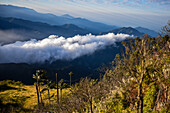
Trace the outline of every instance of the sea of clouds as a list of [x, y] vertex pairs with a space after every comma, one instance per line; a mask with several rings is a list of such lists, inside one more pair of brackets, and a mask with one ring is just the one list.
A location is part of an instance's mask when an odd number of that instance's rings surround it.
[[58, 60], [72, 60], [81, 56], [91, 54], [95, 52], [96, 50], [103, 49], [107, 46], [111, 45], [115, 45], [115, 41], [116, 42], [122, 41], [128, 38], [132, 38], [134, 37], [127, 34], [119, 34], [107, 33], [109, 34], [94, 36], [96, 35], [88, 34], [83, 36], [77, 35], [73, 37], [67, 38], [63, 37], [59, 37], [55, 35], [50, 35], [49, 37], [42, 40], [31, 39], [30, 41], [23, 41], [25, 42], [18, 41], [14, 43], [5, 45], [0, 45], [0, 63], [30, 63], [28, 64], [37, 63], [44, 63], [45, 61], [52, 62]]

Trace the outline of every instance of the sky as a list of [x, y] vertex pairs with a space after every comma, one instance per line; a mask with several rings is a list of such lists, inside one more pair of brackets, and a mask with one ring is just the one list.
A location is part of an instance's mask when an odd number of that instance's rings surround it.
[[75, 17], [79, 17], [88, 19], [93, 21], [100, 22], [111, 25], [114, 25], [122, 27], [126, 27], [130, 26], [133, 27], [137, 27], [139, 26], [155, 30], [155, 31], [159, 31], [163, 26], [167, 24], [168, 20], [170, 20], [170, 0], [0, 0], [0, 4], [6, 4], [25, 7], [30, 8], [42, 13], [51, 13], [57, 15], [57, 16], [65, 14], [68, 14]]

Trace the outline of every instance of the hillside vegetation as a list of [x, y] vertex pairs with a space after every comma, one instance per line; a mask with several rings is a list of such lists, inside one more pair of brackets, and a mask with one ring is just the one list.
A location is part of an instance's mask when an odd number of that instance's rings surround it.
[[75, 75], [71, 71], [68, 75], [70, 78], [70, 85], [66, 84], [64, 80], [58, 80], [58, 76], [56, 73], [56, 82], [50, 81], [46, 75], [47, 72], [44, 70], [37, 70], [33, 77], [35, 81], [34, 85], [28, 86], [24, 85], [20, 82], [6, 81], [1, 81], [0, 86], [0, 96], [1, 112], [50, 112], [69, 113], [73, 112], [86, 113], [129, 113], [146, 113], [150, 112], [155, 113], [164, 113], [169, 112], [170, 104], [170, 96], [169, 98], [170, 90], [170, 37], [166, 35], [162, 37], [155, 38], [151, 38], [146, 34], [143, 39], [138, 38], [132, 39], [127, 42], [122, 42], [122, 44], [125, 48], [125, 50], [121, 55], [117, 54], [115, 58], [111, 67], [107, 69], [104, 75], [99, 79], [82, 78], [79, 82], [75, 84], [71, 84], [71, 77]]
[[[3, 80], [5, 81], [0, 81], [0, 112], [6, 113], [15, 112], [38, 112], [36, 111], [37, 107], [37, 98], [35, 85], [25, 85], [19, 81], [16, 82], [11, 80]], [[50, 99], [51, 105], [53, 102], [55, 107], [56, 99], [54, 98], [58, 98], [56, 96], [56, 89], [50, 89]], [[44, 103], [49, 104], [47, 91], [44, 91], [42, 96]], [[63, 94], [67, 93], [68, 95], [69, 91], [69, 88], [65, 89], [62, 90]], [[42, 88], [46, 87], [44, 86], [40, 87]]]

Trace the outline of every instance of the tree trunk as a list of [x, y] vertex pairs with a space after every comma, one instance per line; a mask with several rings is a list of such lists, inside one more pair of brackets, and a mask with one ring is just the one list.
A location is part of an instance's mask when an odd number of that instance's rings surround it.
[[138, 104], [139, 108], [139, 112], [137, 113], [143, 113], [143, 91], [142, 93], [143, 88], [142, 85], [144, 77], [146, 71], [145, 70], [145, 58], [146, 54], [145, 45], [146, 41], [145, 43], [144, 40], [142, 40], [143, 54], [141, 61], [142, 59], [141, 66], [141, 77], [139, 83], [138, 94], [139, 104], [138, 102], [139, 106]]
[[50, 105], [50, 92], [48, 88], [48, 93], [49, 103]]
[[138, 96], [137, 99], [138, 97], [137, 108], [137, 113], [143, 113], [143, 100], [142, 87], [143, 78], [143, 74], [142, 73], [141, 80], [138, 86], [139, 86], [138, 89]]
[[93, 112], [92, 105], [93, 107], [92, 102], [92, 96], [90, 102], [90, 107], [91, 113], [93, 113]]
[[138, 102], [139, 100], [138, 104], [140, 105], [138, 105], [139, 109], [138, 113], [143, 113], [143, 99], [142, 88], [143, 90], [142, 86], [144, 75], [144, 73], [142, 73], [141, 78], [139, 83], [138, 94], [138, 100], [139, 98]]
[[[137, 105], [138, 103], [137, 107], [138, 107], [137, 113], [143, 113], [143, 99], [142, 88], [143, 90], [142, 85], [143, 82], [145, 71], [144, 67], [145, 63], [144, 65], [145, 61], [144, 59], [145, 55], [145, 48], [144, 46], [144, 51], [142, 60], [141, 65], [141, 75], [140, 80], [138, 84], [138, 101]], [[143, 45], [143, 44], [142, 43], [142, 45]]]
[[[137, 110], [136, 110], [136, 113], [139, 113], [139, 105], [140, 105], [139, 96], [137, 97], [138, 101], [137, 101]], [[138, 89], [139, 90], [139, 89]], [[138, 92], [139, 92], [139, 91]]]
[[[161, 90], [159, 89], [156, 100], [154, 107], [154, 111], [158, 110], [157, 109], [157, 106], [159, 101]], [[160, 86], [160, 88], [161, 88], [161, 87]]]
[[39, 91], [41, 102], [42, 105], [43, 103], [42, 97], [40, 89], [40, 84], [39, 87]]
[[36, 88], [37, 96], [37, 101], [39, 107], [39, 102], [40, 104], [39, 99], [39, 92], [37, 82], [36, 84]]
[[59, 94], [58, 81], [58, 76], [56, 72], [56, 78], [57, 90], [57, 102], [59, 105]]
[[141, 93], [140, 100], [140, 109], [139, 113], [143, 113], [143, 95]]
[[60, 101], [62, 104], [62, 88], [60, 88]]
[[71, 74], [70, 76], [70, 88], [71, 86]]

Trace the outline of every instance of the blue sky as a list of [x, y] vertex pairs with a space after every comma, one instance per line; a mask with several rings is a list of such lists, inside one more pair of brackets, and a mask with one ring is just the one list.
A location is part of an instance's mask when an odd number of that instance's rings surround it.
[[112, 25], [123, 26], [130, 26], [135, 27], [140, 26], [152, 29], [159, 31], [162, 26], [166, 24], [167, 24], [168, 20], [170, 20], [170, 0], [0, 0], [1, 5], [2, 4], [7, 4], [25, 7], [31, 8], [39, 12], [44, 13], [51, 13], [57, 15], [69, 14], [75, 17], [80, 17], [99, 22], [101, 22]]

